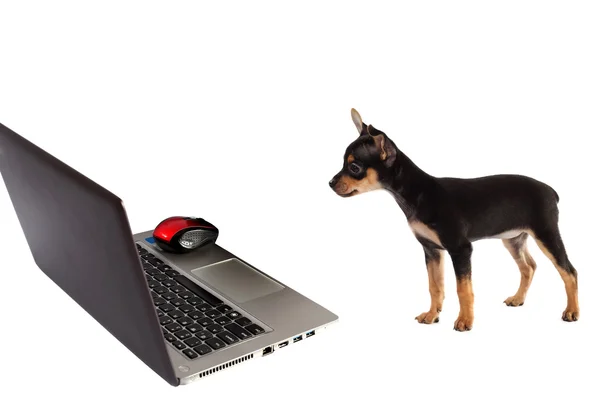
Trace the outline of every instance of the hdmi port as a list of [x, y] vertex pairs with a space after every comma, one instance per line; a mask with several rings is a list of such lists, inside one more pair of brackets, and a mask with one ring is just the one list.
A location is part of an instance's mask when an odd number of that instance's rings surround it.
[[281, 343], [277, 346], [280, 348], [282, 348], [288, 345], [289, 343], [289, 341], [286, 341]]

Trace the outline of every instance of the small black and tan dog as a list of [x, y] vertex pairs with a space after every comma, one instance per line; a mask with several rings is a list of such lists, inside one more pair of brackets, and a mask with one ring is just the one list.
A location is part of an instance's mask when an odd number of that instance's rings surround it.
[[471, 258], [474, 241], [490, 238], [501, 239], [521, 271], [520, 285], [515, 295], [504, 300], [507, 306], [522, 306], [536, 269], [536, 264], [527, 249], [527, 237], [532, 236], [540, 248], [555, 266], [564, 282], [567, 296], [567, 306], [562, 315], [564, 321], [578, 321], [579, 315], [577, 272], [569, 260], [558, 227], [558, 195], [550, 186], [529, 177], [518, 175], [497, 175], [468, 179], [434, 177], [423, 171], [404, 154], [385, 133], [363, 122], [358, 112], [352, 108], [351, 115], [360, 136], [346, 148], [342, 170], [328, 183], [339, 196], [349, 197], [381, 188], [391, 193], [404, 213], [412, 231], [423, 247], [428, 274], [431, 305], [429, 310], [416, 317], [419, 323], [429, 324], [438, 322], [444, 299], [444, 251], [448, 252], [455, 271], [460, 311], [453, 328], [458, 331], [471, 331], [474, 319], [474, 297], [471, 281]]

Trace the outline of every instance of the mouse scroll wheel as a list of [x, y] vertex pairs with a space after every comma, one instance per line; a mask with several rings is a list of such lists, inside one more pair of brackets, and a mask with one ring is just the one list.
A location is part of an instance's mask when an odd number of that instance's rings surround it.
[[194, 231], [189, 231], [183, 234], [179, 240], [181, 245], [186, 248], [191, 249], [195, 248], [201, 245], [210, 240], [214, 239], [215, 235], [213, 232], [202, 230], [192, 230]]

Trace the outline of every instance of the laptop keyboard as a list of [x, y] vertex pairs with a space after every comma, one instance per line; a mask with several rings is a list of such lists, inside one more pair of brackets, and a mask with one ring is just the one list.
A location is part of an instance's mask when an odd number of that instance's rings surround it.
[[226, 347], [252, 338], [265, 332], [263, 328], [256, 324], [234, 308], [174, 270], [138, 244], [136, 245], [163, 331], [164, 337], [172, 346], [189, 359], [195, 359]]

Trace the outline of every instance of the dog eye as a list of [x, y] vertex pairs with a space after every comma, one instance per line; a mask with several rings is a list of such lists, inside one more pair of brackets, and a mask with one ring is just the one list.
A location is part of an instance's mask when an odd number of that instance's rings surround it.
[[356, 174], [360, 173], [361, 169], [361, 168], [358, 164], [354, 163], [353, 163], [349, 165], [349, 169], [352, 173]]

